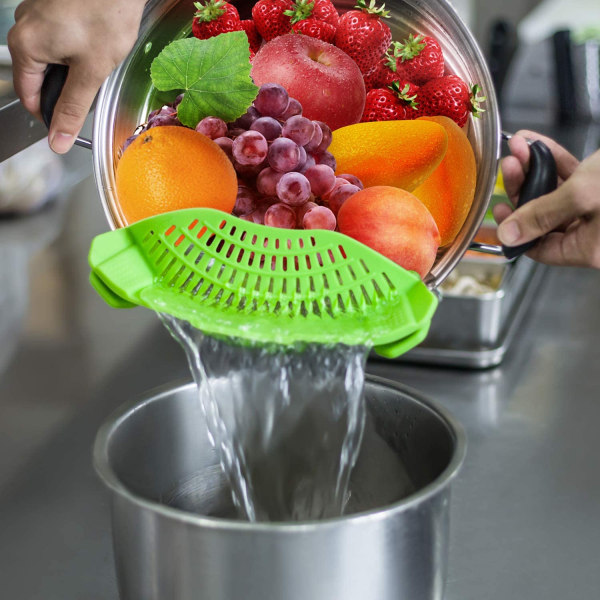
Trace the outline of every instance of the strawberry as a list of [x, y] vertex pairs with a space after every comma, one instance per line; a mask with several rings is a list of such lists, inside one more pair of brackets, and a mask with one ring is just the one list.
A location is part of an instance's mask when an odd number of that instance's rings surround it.
[[351, 10], [345, 13], [340, 19], [335, 38], [335, 45], [352, 57], [359, 67], [363, 75], [369, 75], [376, 69], [381, 57], [389, 46], [392, 38], [391, 30], [381, 19], [389, 17], [389, 12], [384, 10], [384, 5], [377, 7], [374, 0], [367, 5], [365, 0], [357, 0], [356, 10]]
[[247, 19], [245, 20], [241, 20], [242, 29], [246, 32], [249, 42], [251, 54], [255, 54], [259, 49], [262, 43], [262, 39], [256, 28], [255, 22], [251, 19]]
[[445, 68], [443, 54], [439, 44], [433, 37], [410, 34], [404, 42], [393, 42], [388, 52], [390, 69], [397, 72], [400, 79], [409, 80], [421, 86], [431, 79], [443, 77]]
[[[409, 83], [409, 80], [402, 77], [395, 69], [395, 60], [393, 66], [390, 62], [390, 58], [389, 54], [385, 54], [380, 60], [375, 70], [369, 75], [364, 77], [365, 87], [367, 91], [376, 88], [383, 88], [387, 87], [397, 80], [401, 82], [400, 88], [404, 87], [404, 83]], [[418, 87], [411, 84], [410, 84], [414, 89], [410, 88], [409, 95], [413, 95]]]
[[414, 119], [417, 115], [415, 100], [415, 95], [409, 95], [412, 91], [416, 92], [419, 88], [407, 82], [402, 85], [398, 82], [395, 82], [387, 88], [378, 88], [370, 90], [366, 96], [365, 108], [360, 122], [399, 120], [407, 120]]
[[222, 0], [204, 0], [204, 2], [194, 2], [197, 11], [194, 16], [192, 27], [193, 36], [200, 39], [207, 39], [223, 33], [234, 31], [238, 31], [242, 29], [238, 12], [236, 8], [231, 4]]
[[332, 43], [335, 36], [336, 28], [332, 25], [324, 21], [321, 21], [315, 18], [309, 18], [300, 21], [292, 26], [292, 30], [296, 33], [303, 34], [311, 37], [316, 38], [328, 43]]
[[294, 4], [292, 0], [260, 0], [252, 7], [252, 16], [257, 30], [264, 40], [269, 41], [279, 36], [291, 32], [291, 19], [285, 12], [293, 9]]
[[429, 81], [419, 89], [417, 94], [418, 116], [446, 116], [452, 119], [462, 128], [465, 124], [470, 113], [479, 118], [484, 110], [478, 105], [487, 98], [477, 96], [481, 90], [479, 85], [473, 85], [470, 89], [465, 82], [456, 75], [448, 75]]
[[290, 16], [292, 25], [306, 19], [312, 18], [329, 23], [336, 29], [339, 22], [339, 15], [331, 0], [295, 0], [293, 8], [285, 12], [286, 15]]

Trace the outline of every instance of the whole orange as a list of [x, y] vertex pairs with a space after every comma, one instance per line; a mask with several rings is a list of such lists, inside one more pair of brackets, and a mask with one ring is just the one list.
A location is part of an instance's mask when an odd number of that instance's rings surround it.
[[116, 167], [116, 187], [119, 204], [124, 217], [128, 224], [158, 214], [186, 208], [201, 207], [213, 208], [229, 213], [233, 210], [237, 193], [237, 177], [233, 166], [224, 151], [208, 137], [188, 128], [176, 126], [164, 126], [153, 128], [141, 134], [128, 146]]

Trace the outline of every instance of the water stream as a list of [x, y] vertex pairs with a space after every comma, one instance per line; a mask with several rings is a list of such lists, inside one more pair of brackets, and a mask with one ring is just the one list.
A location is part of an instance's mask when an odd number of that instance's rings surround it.
[[358, 456], [365, 423], [365, 407], [363, 392], [367, 347], [342, 345], [252, 346], [240, 340], [214, 338], [203, 334], [185, 322], [166, 315], [161, 315], [162, 322], [183, 347], [199, 391], [199, 398], [205, 414], [210, 438], [232, 491], [234, 503], [242, 517], [252, 521], [291, 521], [320, 519], [342, 515], [349, 499], [348, 489], [350, 474]]

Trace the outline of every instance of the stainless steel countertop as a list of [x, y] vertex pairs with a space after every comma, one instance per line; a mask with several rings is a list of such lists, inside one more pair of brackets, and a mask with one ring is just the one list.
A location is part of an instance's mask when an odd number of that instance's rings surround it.
[[[92, 178], [88, 176], [54, 204], [35, 216], [0, 221], [0, 568], [0, 597], [24, 600], [117, 600], [111, 548], [108, 496], [96, 478], [91, 463], [91, 448], [96, 430], [114, 408], [160, 384], [189, 378], [182, 351], [148, 310], [114, 310], [105, 305], [88, 284], [87, 252], [92, 236], [107, 229]], [[414, 386], [447, 407], [466, 426], [469, 444], [466, 462], [454, 488], [447, 600], [558, 600], [597, 597], [600, 586], [600, 451], [597, 432], [600, 419], [600, 272], [576, 269], [550, 269], [540, 295], [504, 364], [489, 371], [468, 371], [371, 362], [368, 371]]]

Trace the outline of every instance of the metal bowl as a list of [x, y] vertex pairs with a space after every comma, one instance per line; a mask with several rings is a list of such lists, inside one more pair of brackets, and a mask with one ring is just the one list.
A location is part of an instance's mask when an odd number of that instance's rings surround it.
[[141, 401], [123, 407], [106, 422], [97, 435], [94, 453], [96, 470], [111, 493], [115, 558], [121, 600], [342, 600], [442, 600], [447, 564], [450, 486], [463, 462], [466, 442], [462, 429], [445, 411], [408, 388], [373, 377], [366, 378], [367, 423], [361, 450], [350, 484], [353, 504], [344, 517], [310, 522], [278, 523], [251, 523], [235, 519], [227, 486], [209, 439], [196, 388], [192, 383], [156, 392]]
[[[394, 0], [386, 4], [392, 15], [388, 20], [394, 39], [399, 40], [409, 32], [416, 31], [433, 36], [441, 43], [448, 68], [469, 83], [480, 83], [487, 98], [483, 119], [470, 119], [469, 135], [478, 165], [476, 193], [471, 210], [459, 234], [452, 244], [440, 250], [435, 263], [425, 281], [431, 287], [437, 287], [453, 269], [469, 246], [485, 214], [495, 183], [500, 152], [500, 128], [498, 107], [491, 77], [480, 49], [469, 30], [449, 3], [444, 0]], [[192, 7], [190, 3], [177, 0], [151, 0], [146, 7], [137, 44], [129, 56], [104, 84], [97, 100], [93, 136], [94, 170], [100, 195], [110, 227], [115, 228], [127, 225], [119, 206], [115, 190], [115, 171], [119, 148], [152, 109], [164, 101], [152, 87], [149, 74], [151, 62], [166, 45], [173, 40], [188, 35], [191, 28]], [[254, 0], [235, 3], [243, 19], [249, 17]], [[334, 4], [342, 11], [352, 8], [354, 3], [334, 0]]]

